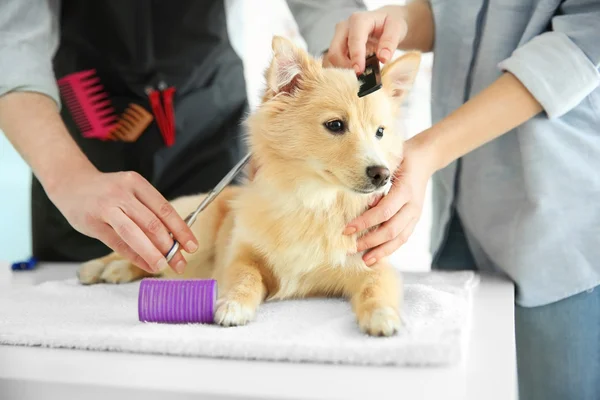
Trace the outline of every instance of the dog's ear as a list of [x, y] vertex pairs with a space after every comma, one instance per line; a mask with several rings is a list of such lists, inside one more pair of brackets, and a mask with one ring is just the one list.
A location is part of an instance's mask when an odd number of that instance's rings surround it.
[[397, 104], [401, 104], [405, 96], [411, 88], [413, 84], [420, 66], [421, 56], [420, 52], [407, 52], [389, 64], [386, 64], [382, 70], [382, 81], [383, 89], [394, 99]]
[[305, 51], [286, 38], [279, 36], [274, 36], [272, 42], [273, 56], [269, 67], [266, 72], [267, 93], [267, 97], [272, 97], [281, 93], [292, 93], [300, 87], [302, 79], [306, 77], [315, 66], [315, 60]]

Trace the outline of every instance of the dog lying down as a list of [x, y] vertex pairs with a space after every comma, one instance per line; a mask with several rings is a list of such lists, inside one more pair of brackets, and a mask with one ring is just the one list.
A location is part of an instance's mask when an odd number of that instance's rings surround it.
[[[155, 276], [169, 278], [217, 279], [219, 296], [214, 322], [225, 326], [242, 325], [251, 321], [262, 301], [319, 296], [343, 297], [350, 300], [361, 331], [377, 336], [391, 336], [400, 328], [399, 301], [402, 297], [402, 285], [393, 268], [385, 259], [368, 268], [356, 250], [356, 239], [367, 231], [348, 236], [343, 234], [346, 224], [364, 212], [375, 195], [387, 193], [391, 185], [391, 176], [401, 162], [404, 135], [397, 125], [401, 104], [415, 77], [420, 63], [420, 53], [407, 53], [382, 68], [382, 89], [362, 98], [357, 95], [360, 85], [353, 70], [323, 68], [320, 61], [286, 39], [273, 37], [273, 57], [265, 75], [267, 84], [261, 104], [246, 120], [246, 139], [254, 162], [261, 167], [244, 185], [227, 187], [199, 216], [192, 229], [201, 247], [193, 254], [183, 253], [189, 265], [181, 276], [168, 268]], [[113, 252], [104, 257], [84, 263], [77, 273], [82, 284], [130, 282], [150, 275]], [[204, 195], [199, 194], [176, 199], [171, 203], [182, 218], [194, 210]]]

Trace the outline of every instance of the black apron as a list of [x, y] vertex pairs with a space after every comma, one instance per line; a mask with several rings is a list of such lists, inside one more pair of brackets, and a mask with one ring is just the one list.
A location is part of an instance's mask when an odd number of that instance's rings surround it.
[[[167, 147], [157, 125], [156, 117], [135, 143], [84, 138], [77, 127], [63, 98], [62, 117], [70, 133], [93, 164], [104, 173], [131, 170], [140, 173], [168, 199], [209, 190], [239, 161], [246, 151], [242, 141], [240, 123], [248, 108], [242, 62], [233, 49], [229, 41], [223, 0], [151, 0], [99, 0], [93, 1], [63, 0], [60, 18], [60, 43], [53, 63], [57, 79], [78, 71], [94, 68], [118, 115], [132, 102], [152, 112], [147, 93], [148, 88], [158, 89], [161, 84], [174, 87], [175, 144]], [[107, 254], [111, 250], [101, 242], [75, 231], [48, 198], [38, 180], [33, 176], [32, 189], [32, 233], [33, 255], [42, 261], [84, 261]]]

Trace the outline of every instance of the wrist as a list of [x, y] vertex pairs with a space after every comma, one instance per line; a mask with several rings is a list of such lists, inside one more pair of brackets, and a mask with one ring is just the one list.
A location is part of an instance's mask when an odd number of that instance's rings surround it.
[[54, 165], [51, 169], [38, 173], [34, 171], [42, 186], [50, 198], [64, 190], [67, 190], [79, 181], [86, 180], [100, 173], [91, 163], [91, 162], [84, 157], [83, 159], [70, 159]]
[[444, 151], [444, 147], [440, 145], [439, 137], [435, 131], [435, 127], [431, 127], [407, 140], [405, 143], [405, 151], [413, 154], [417, 154], [419, 161], [419, 165], [423, 172], [430, 176], [439, 170], [447, 166], [452, 161], [448, 161], [448, 157]]

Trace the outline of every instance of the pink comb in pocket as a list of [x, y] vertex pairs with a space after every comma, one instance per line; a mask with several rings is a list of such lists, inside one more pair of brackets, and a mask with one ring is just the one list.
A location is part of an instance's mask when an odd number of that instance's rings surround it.
[[75, 122], [85, 138], [94, 138], [102, 140], [113, 140], [110, 133], [117, 127], [117, 117], [114, 109], [98, 78], [94, 69], [92, 69], [70, 74], [58, 80], [59, 88], [63, 96]]

